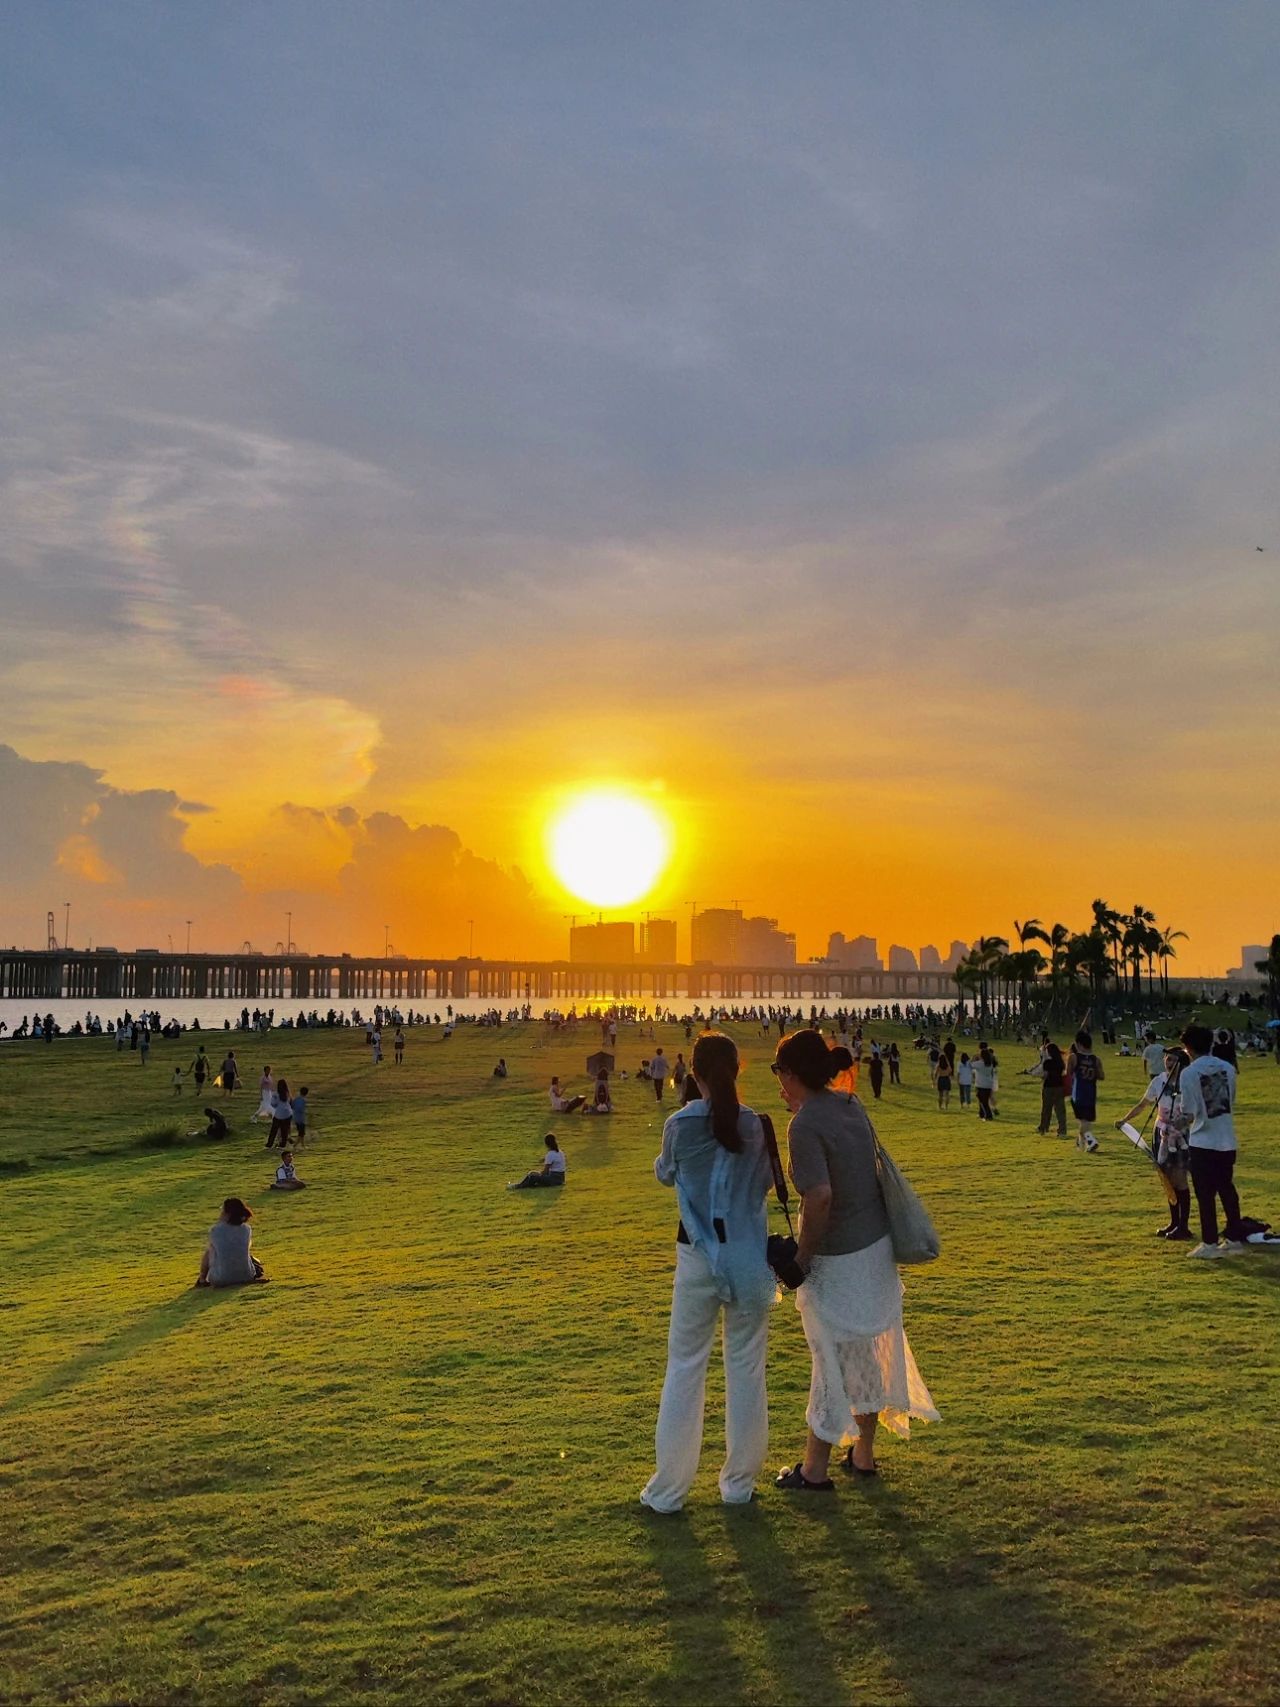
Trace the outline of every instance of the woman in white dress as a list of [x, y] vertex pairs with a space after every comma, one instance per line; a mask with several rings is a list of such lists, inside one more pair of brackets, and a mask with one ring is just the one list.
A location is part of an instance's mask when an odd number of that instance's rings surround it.
[[667, 1119], [654, 1172], [660, 1183], [675, 1187], [680, 1211], [667, 1364], [656, 1430], [656, 1469], [639, 1497], [644, 1505], [659, 1513], [679, 1512], [695, 1479], [701, 1452], [707, 1367], [722, 1316], [726, 1399], [726, 1457], [718, 1481], [725, 1504], [749, 1503], [767, 1452], [768, 1424], [765, 1361], [769, 1313], [776, 1295], [776, 1281], [766, 1261], [765, 1201], [772, 1175], [759, 1117], [739, 1104], [736, 1087], [739, 1064], [735, 1043], [722, 1033], [704, 1033], [693, 1048], [692, 1069], [699, 1095]]
[[784, 1100], [793, 1113], [788, 1132], [791, 1177], [803, 1200], [797, 1262], [808, 1274], [795, 1296], [813, 1361], [804, 1459], [776, 1478], [778, 1487], [802, 1492], [831, 1492], [828, 1463], [833, 1446], [846, 1447], [843, 1468], [861, 1477], [877, 1474], [874, 1445], [878, 1422], [906, 1439], [911, 1418], [938, 1421], [938, 1413], [916, 1367], [903, 1327], [902, 1291], [878, 1180], [874, 1130], [858, 1099], [827, 1088], [851, 1063], [849, 1050], [829, 1047], [821, 1034], [807, 1029], [780, 1041], [773, 1066]]
[[264, 1067], [260, 1083], [260, 1104], [251, 1119], [255, 1121], [263, 1118], [274, 1119], [275, 1085], [269, 1065]]

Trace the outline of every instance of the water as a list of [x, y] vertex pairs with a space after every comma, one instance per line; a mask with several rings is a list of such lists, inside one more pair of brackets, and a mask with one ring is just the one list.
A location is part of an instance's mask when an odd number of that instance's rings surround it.
[[[52, 1012], [56, 1023], [65, 1030], [77, 1022], [84, 1023], [87, 1013], [97, 1014], [106, 1028], [128, 1008], [135, 1016], [144, 1008], [158, 1010], [162, 1024], [175, 1018], [186, 1027], [197, 1017], [202, 1030], [222, 1032], [226, 1021], [234, 1028], [246, 1003], [241, 1000], [135, 1000], [113, 1004], [75, 1000], [52, 1000], [40, 1001], [0, 999], [0, 1019], [9, 1029], [0, 1036], [0, 1041], [7, 1041], [24, 1020]], [[354, 1006], [364, 1016], [371, 1016], [376, 1002], [368, 999], [341, 1006], [336, 1002], [295, 1003], [288, 1000], [247, 1004], [251, 1014], [255, 1005], [264, 1011], [274, 1006], [277, 1022], [296, 1019], [300, 1011], [310, 1014], [313, 1006], [323, 1020], [330, 1007], [349, 1016]], [[477, 1017], [497, 1007], [504, 1015], [518, 1004], [474, 998], [453, 999], [452, 1006], [456, 1016]], [[540, 1019], [547, 1011], [565, 1011], [574, 1004], [581, 1015], [589, 1006], [609, 1007], [609, 1000], [602, 998], [592, 1002], [580, 998], [577, 1003], [531, 1000], [534, 1019]], [[405, 1001], [401, 1011], [445, 1019], [446, 1003]], [[690, 1000], [672, 998], [662, 1005], [679, 1015], [689, 1014], [698, 1004]], [[834, 1012], [839, 1003], [828, 1002], [827, 1012]], [[810, 1006], [806, 1002], [802, 1010], [807, 1014]]]

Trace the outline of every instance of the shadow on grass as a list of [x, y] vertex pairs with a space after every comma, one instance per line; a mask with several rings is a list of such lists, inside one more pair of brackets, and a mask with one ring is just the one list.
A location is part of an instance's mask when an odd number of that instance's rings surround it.
[[[841, 1679], [837, 1658], [857, 1626], [864, 1630], [862, 1646], [880, 1653], [906, 1698], [921, 1707], [935, 1707], [940, 1700], [973, 1701], [1019, 1707], [1027, 1701], [1076, 1702], [1098, 1698], [1087, 1649], [1047, 1596], [1025, 1581], [1010, 1578], [1000, 1552], [983, 1550], [980, 1540], [919, 1517], [882, 1481], [843, 1490], [836, 1501], [796, 1506], [783, 1515], [758, 1507], [751, 1523], [726, 1525], [760, 1610], [780, 1602], [784, 1616], [764, 1626], [780, 1700], [794, 1692], [796, 1651], [803, 1652], [809, 1699], [834, 1701], [847, 1697], [850, 1683]], [[849, 1604], [836, 1625], [820, 1626], [807, 1608], [815, 1568], [827, 1578], [839, 1572], [847, 1583]]]
[[239, 1295], [241, 1288], [211, 1289], [190, 1288], [119, 1329], [106, 1340], [82, 1352], [65, 1364], [47, 1374], [0, 1405], [0, 1411], [11, 1413], [20, 1411], [77, 1384], [101, 1369], [129, 1357], [186, 1324], [221, 1299]]
[[544, 1214], [562, 1201], [565, 1193], [570, 1187], [566, 1185], [558, 1187], [538, 1187], [509, 1190], [507, 1195], [512, 1201], [524, 1203], [539, 1214]]
[[[722, 1596], [717, 1574], [712, 1570], [703, 1546], [683, 1513], [671, 1517], [647, 1512], [640, 1519], [653, 1563], [662, 1581], [672, 1638], [672, 1662], [667, 1677], [655, 1680], [657, 1699], [673, 1698], [692, 1686], [690, 1698], [709, 1703], [736, 1703], [749, 1698], [742, 1666], [726, 1629]], [[841, 1695], [813, 1696], [814, 1701], [839, 1700]], [[716, 1679], [717, 1693], [708, 1693], [707, 1678]]]

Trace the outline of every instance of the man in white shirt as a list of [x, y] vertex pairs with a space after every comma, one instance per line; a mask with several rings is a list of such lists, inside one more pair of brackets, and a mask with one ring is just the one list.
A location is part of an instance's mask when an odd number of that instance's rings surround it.
[[1144, 1047], [1142, 1051], [1143, 1066], [1149, 1080], [1158, 1076], [1164, 1069], [1164, 1046], [1159, 1043], [1152, 1032], [1148, 1030], [1144, 1035]]
[[[1189, 1118], [1189, 1167], [1200, 1219], [1202, 1243], [1189, 1254], [1198, 1258], [1217, 1258], [1242, 1252], [1245, 1246], [1239, 1237], [1240, 1203], [1232, 1178], [1238, 1148], [1233, 1117], [1236, 1089], [1236, 1072], [1230, 1063], [1212, 1056], [1213, 1035], [1209, 1027], [1193, 1024], [1184, 1030], [1181, 1040], [1191, 1060], [1179, 1079], [1179, 1100], [1183, 1116]], [[1225, 1238], [1219, 1244], [1217, 1200], [1223, 1207]]]

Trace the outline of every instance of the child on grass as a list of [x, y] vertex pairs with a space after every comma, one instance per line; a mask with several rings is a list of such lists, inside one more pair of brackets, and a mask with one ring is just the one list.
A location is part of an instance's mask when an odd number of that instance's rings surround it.
[[280, 1191], [294, 1191], [307, 1188], [304, 1183], [296, 1176], [292, 1150], [284, 1150], [281, 1154], [274, 1181], [269, 1189]]

